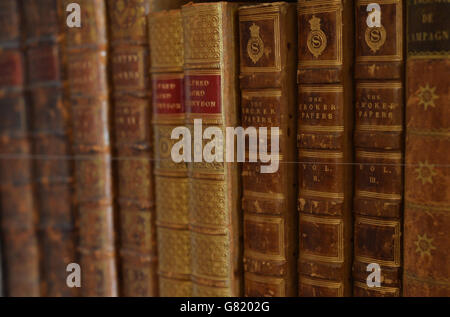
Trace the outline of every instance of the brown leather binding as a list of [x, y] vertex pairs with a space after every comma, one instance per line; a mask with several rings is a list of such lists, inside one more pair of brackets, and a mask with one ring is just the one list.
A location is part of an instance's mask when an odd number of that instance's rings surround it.
[[67, 265], [77, 261], [76, 252], [73, 186], [73, 162], [70, 158], [71, 152], [71, 120], [66, 86], [64, 82], [64, 55], [61, 45], [61, 34], [60, 17], [61, 13], [57, 0], [31, 0], [24, 2], [24, 22], [26, 30], [27, 62], [28, 83], [32, 134], [33, 139], [34, 171], [37, 209], [39, 216], [39, 225], [41, 272], [41, 296], [74, 296], [78, 293], [76, 288], [69, 288], [66, 283], [67, 274], [66, 269]]
[[298, 287], [296, 262], [298, 249], [297, 212], [296, 208], [297, 184], [297, 166], [291, 163], [296, 161], [296, 80], [296, 65], [297, 61], [296, 50], [297, 43], [296, 4], [278, 3], [243, 7], [239, 9], [241, 72], [242, 116], [243, 127], [268, 127], [270, 137], [270, 127], [278, 127], [280, 131], [280, 155], [279, 170], [273, 174], [260, 174], [260, 163], [244, 163], [242, 175], [243, 179], [243, 199], [244, 221], [243, 225], [244, 239], [244, 295], [252, 297], [281, 296], [296, 296]]
[[149, 18], [152, 68], [153, 110], [153, 121], [155, 140], [155, 172], [158, 237], [160, 295], [166, 297], [190, 297], [192, 292], [189, 221], [188, 206], [188, 190], [187, 167], [186, 163], [174, 163], [171, 157], [171, 149], [175, 142], [171, 137], [172, 130], [185, 124], [184, 87], [183, 60], [184, 62], [183, 33], [180, 9], [151, 14]]
[[156, 296], [158, 292], [156, 271], [157, 263], [155, 219], [155, 210], [152, 155], [153, 149], [151, 126], [150, 100], [151, 96], [149, 73], [149, 48], [147, 18], [149, 7], [149, 0], [128, 0], [126, 1], [111, 1], [107, 3], [110, 23], [111, 73], [113, 87], [115, 140], [116, 154], [118, 158], [117, 166], [118, 186], [118, 200], [120, 216], [120, 235], [121, 239], [120, 254], [122, 274], [122, 295], [127, 296]]
[[27, 101], [24, 94], [25, 76], [25, 57], [23, 52], [22, 33], [21, 25], [23, 18], [21, 11], [22, 1], [14, 0], [0, 1], [0, 157], [0, 183], [1, 223], [3, 250], [6, 295], [23, 297], [40, 296], [39, 277], [39, 252], [36, 232], [37, 218], [34, 202], [32, 180], [31, 142], [29, 136], [28, 126], [30, 120], [27, 111]]
[[407, 98], [406, 121], [407, 125], [405, 194], [404, 259], [403, 296], [450, 296], [450, 234], [450, 90], [450, 41], [449, 36], [450, 22], [448, 15], [450, 4], [445, 1], [407, 1], [408, 27]]
[[[189, 219], [191, 234], [192, 274], [193, 289], [192, 296], [238, 296], [242, 294], [242, 257], [241, 252], [240, 177], [239, 166], [234, 163], [208, 163], [204, 161], [189, 164]], [[182, 7], [182, 14], [184, 34], [185, 72], [187, 122], [193, 138], [193, 127], [194, 119], [203, 119], [203, 130], [210, 126], [227, 127], [234, 127], [239, 125], [238, 63], [238, 43], [235, 42], [238, 30], [237, 19], [237, 4], [219, 2], [208, 4], [192, 4]], [[198, 96], [204, 94], [203, 98]]]
[[[65, 43], [67, 51], [68, 77], [73, 127], [73, 152], [75, 156], [76, 186], [78, 208], [80, 261], [82, 276], [81, 296], [118, 296], [118, 286], [115, 256], [114, 215], [110, 139], [109, 125], [110, 121], [109, 117], [110, 113], [107, 68], [107, 30], [105, 0], [80, 0], [76, 2], [81, 6], [82, 28], [65, 27], [66, 33]], [[62, 5], [66, 7], [73, 1], [65, 0]]]
[[299, 124], [298, 128], [299, 166], [299, 210], [300, 214], [299, 237], [299, 296], [348, 296], [352, 293], [350, 283], [352, 248], [351, 244], [352, 224], [351, 212], [352, 198], [352, 153], [352, 79], [351, 66], [353, 62], [353, 2], [337, 0], [299, 0], [299, 68], [298, 72], [299, 92]]
[[[404, 115], [403, 86], [403, 14], [402, 1], [396, 0], [378, 1], [381, 11], [381, 27], [369, 27], [367, 23], [368, 14], [367, 7], [373, 1], [359, 0], [355, 2], [356, 24], [356, 44], [355, 74], [356, 82], [355, 105], [355, 131], [354, 135], [355, 161], [354, 226], [354, 256], [353, 271], [355, 296], [399, 296], [401, 284], [401, 248], [403, 181], [403, 121]], [[379, 264], [381, 269], [381, 287], [369, 287], [366, 282], [371, 271], [367, 272], [367, 266], [372, 263]]]

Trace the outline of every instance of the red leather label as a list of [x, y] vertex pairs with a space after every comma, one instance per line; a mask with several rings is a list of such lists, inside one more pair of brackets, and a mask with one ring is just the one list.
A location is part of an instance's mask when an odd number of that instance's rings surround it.
[[188, 113], [201, 114], [219, 114], [222, 112], [221, 95], [221, 75], [186, 75], [186, 105]]
[[156, 114], [180, 114], [185, 113], [184, 98], [184, 80], [181, 78], [177, 78], [163, 79], [159, 78], [157, 79], [153, 79], [152, 83], [153, 99], [153, 104], [154, 110]]

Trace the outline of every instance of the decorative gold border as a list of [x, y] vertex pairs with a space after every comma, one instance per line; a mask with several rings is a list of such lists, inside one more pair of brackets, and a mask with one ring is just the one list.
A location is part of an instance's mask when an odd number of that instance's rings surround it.
[[280, 98], [284, 95], [282, 95], [282, 90], [278, 89], [267, 89], [265, 90], [259, 90], [255, 91], [247, 90], [242, 90], [242, 98], [247, 99], [249, 99], [253, 97], [269, 97]]
[[245, 248], [244, 253], [244, 257], [251, 257], [257, 260], [263, 260], [282, 261], [286, 260], [285, 249], [285, 236], [284, 232], [285, 222], [283, 218], [264, 215], [257, 215], [244, 214], [244, 231], [245, 229], [245, 222], [250, 221], [254, 223], [262, 223], [273, 224], [277, 225], [279, 229], [278, 232], [279, 233], [278, 240], [279, 241], [278, 248], [279, 252], [277, 253], [260, 252], [252, 250]]
[[314, 216], [302, 214], [300, 216], [300, 228], [302, 222], [308, 222], [314, 224], [321, 224], [337, 226], [338, 237], [337, 246], [338, 256], [325, 256], [309, 253], [305, 250], [301, 250], [300, 255], [300, 259], [305, 259], [314, 261], [318, 261], [332, 263], [344, 263], [344, 223], [342, 219], [328, 218]]
[[299, 130], [301, 132], [325, 132], [336, 133], [340, 133], [345, 131], [345, 127], [343, 126], [322, 126], [304, 125], [300, 125]]
[[[326, 0], [322, 2], [328, 6], [319, 7], [322, 1], [312, 1], [312, 3], [306, 2], [303, 7], [299, 1], [299, 16], [312, 14], [323, 13], [327, 13], [334, 12], [336, 15], [336, 26], [335, 24], [336, 32], [336, 49], [337, 55], [336, 59], [330, 60], [320, 60], [322, 59], [314, 60], [299, 60], [298, 68], [313, 67], [322, 67], [339, 66], [343, 65], [343, 55], [342, 34], [343, 30], [342, 17], [342, 8], [341, 1], [326, 1]], [[330, 4], [335, 4], [331, 6]]]
[[[205, 4], [203, 3], [201, 4], [195, 4], [190, 6], [186, 6], [182, 7], [182, 12], [183, 28], [184, 26], [184, 21], [185, 17], [189, 17], [207, 15], [211, 15], [216, 16], [219, 20], [219, 28], [221, 33], [219, 37], [221, 52], [220, 57], [216, 59], [203, 59], [199, 58], [185, 59], [184, 63], [186, 69], [195, 68], [221, 68], [223, 65], [222, 57], [223, 59], [223, 50], [224, 42], [222, 25], [223, 27], [223, 10], [222, 3], [209, 3]], [[185, 43], [186, 46], [186, 40]]]
[[[240, 14], [239, 22], [257, 21], [272, 20], [274, 21], [274, 34], [275, 56], [275, 66], [271, 67], [250, 67], [248, 66], [244, 67], [241, 61], [241, 73], [258, 73], [277, 72], [281, 71], [281, 41], [280, 20], [280, 16], [277, 12], [273, 14], [257, 15], [241, 16]], [[243, 53], [243, 48], [240, 48], [240, 57], [242, 62], [244, 60]]]
[[314, 92], [319, 93], [326, 92], [324, 93], [331, 92], [335, 92], [342, 93], [344, 92], [344, 88], [343, 85], [332, 85], [316, 86], [300, 85], [299, 88], [300, 92]]
[[393, 153], [376, 152], [362, 151], [356, 151], [356, 157], [362, 158], [377, 159], [383, 159], [396, 160], [400, 161], [403, 159], [403, 155], [401, 152]]
[[312, 279], [304, 277], [300, 277], [300, 284], [305, 284], [305, 285], [321, 287], [335, 289], [337, 289], [337, 296], [339, 296], [340, 297], [344, 295], [344, 287], [343, 283], [339, 282], [333, 282], [329, 281]]
[[356, 89], [402, 89], [404, 85], [400, 82], [383, 82], [379, 83], [371, 82], [358, 82], [356, 85]]
[[[403, 24], [406, 20], [406, 16], [403, 20], [403, 8], [402, 1], [398, 0], [380, 0], [376, 3], [383, 5], [396, 4], [396, 46], [397, 50], [395, 55], [381, 55], [371, 56], [365, 55], [356, 57], [356, 62], [387, 62], [402, 61], [404, 60], [403, 53], [403, 45], [404, 47], [403, 38]], [[369, 0], [357, 0], [357, 6], [367, 5], [375, 1]], [[392, 23], [389, 20], [388, 23]]]
[[392, 294], [394, 296], [400, 296], [400, 290], [399, 288], [387, 287], [375, 287], [371, 288], [364, 283], [363, 283], [356, 281], [354, 283], [355, 288], [356, 287], [357, 287], [368, 290], [373, 291], [379, 292]]
[[245, 190], [244, 193], [244, 198], [247, 197], [259, 198], [271, 200], [283, 200], [285, 199], [285, 195], [281, 193], [266, 193], [251, 191]]
[[357, 124], [355, 130], [361, 132], [403, 132], [404, 130], [403, 126], [399, 125], [391, 125], [393, 126], [387, 125], [375, 125], [361, 124]]
[[315, 151], [301, 150], [299, 151], [299, 155], [300, 157], [313, 158], [321, 158], [338, 159], [342, 159], [345, 157], [344, 156], [343, 152], [338, 152], [322, 151], [324, 152]]
[[276, 286], [280, 295], [280, 297], [284, 297], [286, 295], [285, 292], [286, 287], [285, 284], [286, 284], [284, 279], [282, 278], [278, 278], [270, 276], [260, 276], [256, 274], [248, 272], [244, 272], [244, 279], [248, 279], [248, 280], [271, 285]]
[[316, 197], [328, 199], [343, 200], [345, 199], [345, 194], [343, 193], [338, 193], [322, 192], [310, 190], [307, 190], [303, 189], [302, 191], [301, 189], [300, 196], [303, 197]]
[[377, 263], [383, 266], [390, 267], [401, 267], [401, 226], [400, 221], [391, 221], [383, 220], [368, 218], [360, 216], [355, 216], [355, 225], [359, 223], [368, 225], [373, 226], [386, 227], [390, 227], [394, 229], [394, 239], [395, 237], [393, 253], [394, 258], [392, 261], [388, 261], [382, 260], [378, 258], [373, 258], [366, 256], [361, 256], [355, 255], [355, 260], [365, 263]]
[[365, 191], [356, 191], [355, 193], [355, 197], [359, 197], [375, 199], [388, 200], [402, 201], [402, 195], [400, 194], [389, 194], [373, 192]]

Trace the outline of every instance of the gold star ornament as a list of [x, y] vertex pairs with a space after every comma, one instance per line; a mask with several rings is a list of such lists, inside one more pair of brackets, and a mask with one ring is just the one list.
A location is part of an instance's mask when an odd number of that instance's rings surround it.
[[422, 186], [428, 183], [433, 184], [433, 177], [437, 175], [437, 173], [435, 170], [435, 165], [427, 163], [429, 162], [427, 161], [423, 162], [419, 162], [419, 167], [414, 171], [418, 174], [417, 175], [416, 179], [422, 182]]
[[418, 90], [417, 95], [419, 98], [419, 105], [423, 105], [426, 112], [429, 106], [434, 108], [436, 107], [435, 102], [436, 99], [439, 99], [439, 96], [436, 95], [436, 87], [431, 88], [429, 84], [428, 84], [424, 87], [419, 87], [419, 92]]
[[417, 240], [414, 242], [416, 246], [416, 253], [419, 253], [421, 257], [427, 255], [431, 256], [431, 251], [432, 251], [436, 249], [433, 244], [433, 238], [428, 238], [426, 234], [422, 235], [424, 236], [419, 235], [417, 236]]

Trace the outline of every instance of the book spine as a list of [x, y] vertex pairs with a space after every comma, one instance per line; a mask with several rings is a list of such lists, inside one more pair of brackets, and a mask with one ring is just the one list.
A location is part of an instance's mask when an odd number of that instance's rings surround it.
[[115, 143], [116, 154], [119, 158], [117, 164], [118, 186], [118, 201], [120, 213], [120, 252], [122, 276], [122, 292], [124, 296], [157, 296], [158, 292], [156, 271], [157, 265], [154, 192], [152, 155], [153, 149], [151, 126], [151, 116], [150, 105], [151, 91], [149, 73], [149, 49], [147, 16], [150, 3], [146, 0], [128, 0], [126, 1], [111, 1], [107, 3], [110, 22], [111, 72], [113, 87]]
[[[244, 163], [242, 172], [243, 186], [243, 198], [242, 202], [244, 217], [243, 225], [244, 245], [244, 295], [252, 297], [291, 297], [297, 295], [297, 245], [298, 241], [296, 200], [297, 190], [297, 166], [288, 162], [296, 161], [296, 134], [291, 132], [296, 131], [296, 67], [297, 59], [295, 47], [297, 47], [296, 4], [277, 3], [276, 4], [241, 7], [239, 11], [240, 45], [241, 116], [243, 128], [256, 127], [279, 128], [280, 147], [279, 170], [273, 174], [261, 174], [261, 163]], [[257, 149], [249, 148], [247, 157], [257, 153]]]
[[32, 162], [30, 158], [32, 151], [28, 128], [29, 124], [27, 99], [24, 91], [26, 70], [21, 25], [23, 19], [22, 6], [22, 1], [14, 0], [0, 1], [0, 158], [0, 189], [1, 211], [1, 226], [5, 268], [5, 287], [7, 296], [20, 297], [40, 296], [39, 275], [39, 251], [36, 231], [37, 223], [37, 216], [34, 204], [33, 187]]
[[[107, 30], [105, 0], [82, 0], [77, 2], [81, 8], [81, 28], [75, 28], [66, 27], [66, 42], [68, 73], [73, 129], [73, 152], [75, 156], [76, 195], [78, 206], [80, 265], [82, 274], [81, 279], [82, 283], [81, 296], [118, 296], [117, 270], [115, 256], [116, 252], [115, 241], [114, 218], [110, 133], [109, 129], [110, 119], [110, 113], [107, 68]], [[72, 1], [68, 0], [63, 2], [63, 9]]]
[[[189, 163], [189, 226], [191, 233], [192, 282], [193, 286], [192, 297], [207, 297], [240, 296], [242, 292], [242, 265], [240, 238], [241, 234], [240, 195], [240, 172], [237, 164], [216, 162], [208, 163], [203, 161]], [[184, 35], [184, 51], [187, 123], [194, 138], [193, 146], [198, 156], [207, 142], [194, 137], [194, 119], [201, 119], [203, 130], [212, 127], [217, 127], [223, 131], [228, 127], [237, 127], [239, 114], [238, 75], [238, 44], [234, 42], [238, 35], [237, 14], [238, 5], [224, 2], [208, 4], [190, 4], [182, 7], [182, 15]], [[219, 144], [216, 149], [219, 153], [224, 146]], [[203, 134], [202, 130], [196, 133]]]
[[[399, 296], [401, 287], [401, 243], [403, 192], [404, 125], [403, 26], [404, 22], [402, 0], [384, 0], [376, 2], [380, 8], [381, 22], [380, 26], [369, 26], [367, 20], [372, 13], [366, 10], [371, 1], [359, 0], [355, 4], [356, 23], [355, 90], [355, 129], [354, 136], [355, 156], [354, 231], [354, 256], [353, 271], [355, 296]], [[381, 267], [381, 287], [369, 287], [366, 280], [371, 271], [367, 272], [367, 267], [373, 262]]]
[[2, 245], [1, 236], [0, 238], [0, 297], [4, 297], [4, 289], [3, 284], [4, 280], [3, 275], [3, 258]]
[[39, 215], [39, 227], [41, 271], [41, 295], [54, 297], [61, 296], [76, 296], [76, 288], [69, 288], [66, 284], [66, 269], [67, 265], [76, 261], [73, 184], [73, 169], [71, 156], [71, 143], [70, 114], [64, 80], [63, 63], [63, 53], [61, 47], [60, 11], [56, 0], [30, 0], [24, 2], [24, 23], [26, 31], [28, 87], [30, 106], [30, 114], [33, 119], [31, 123], [33, 142], [33, 154], [37, 157], [34, 161], [34, 173], [37, 211]]
[[165, 1], [157, 0], [149, 0], [150, 6], [150, 12], [158, 12], [166, 10], [180, 9], [182, 5], [183, 5], [187, 3], [191, 1], [187, 0], [163, 0]]
[[353, 89], [351, 67], [353, 63], [353, 45], [354, 41], [353, 24], [353, 1], [329, 0], [298, 1], [299, 34], [299, 63], [298, 67], [299, 101], [298, 147], [299, 151], [299, 201], [298, 208], [300, 213], [299, 230], [299, 296], [348, 296], [352, 293], [350, 284], [352, 249], [351, 241], [352, 229], [351, 207], [352, 197], [352, 123], [353, 119], [352, 100]]
[[175, 163], [172, 159], [170, 150], [176, 142], [171, 139], [171, 134], [174, 129], [185, 125], [184, 81], [183, 65], [184, 55], [181, 9], [151, 14], [149, 19], [150, 23], [151, 64], [153, 99], [153, 119], [155, 150], [155, 172], [158, 238], [159, 262], [159, 275], [160, 295], [164, 297], [190, 297], [192, 293], [189, 221], [187, 163]]
[[448, 251], [450, 246], [450, 172], [449, 160], [450, 154], [450, 109], [449, 105], [450, 95], [450, 58], [450, 21], [447, 16], [450, 9], [449, 1], [416, 1], [408, 0], [407, 5], [407, 36], [408, 46], [407, 69], [406, 148], [404, 234], [404, 262], [403, 295], [408, 297], [425, 296], [450, 297], [450, 255]]

